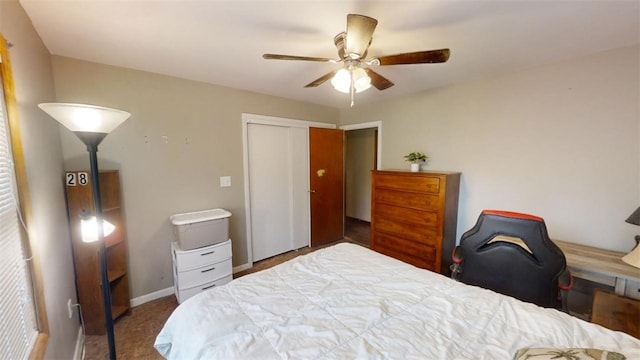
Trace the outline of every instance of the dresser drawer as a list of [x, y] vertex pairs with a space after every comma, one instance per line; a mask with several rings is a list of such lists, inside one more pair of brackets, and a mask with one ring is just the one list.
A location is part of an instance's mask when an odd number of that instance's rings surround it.
[[374, 207], [374, 216], [378, 218], [383, 218], [391, 220], [400, 221], [407, 223], [415, 224], [418, 226], [424, 226], [432, 228], [436, 228], [438, 225], [438, 213], [401, 207], [382, 203], [376, 203]]
[[184, 289], [196, 286], [213, 281], [214, 280], [232, 274], [232, 267], [231, 258], [217, 263], [211, 264], [198, 268], [186, 271], [176, 271], [177, 279], [176, 279], [179, 289]]
[[176, 294], [179, 303], [183, 302], [189, 298], [203, 291], [213, 288], [217, 286], [221, 286], [228, 283], [232, 280], [232, 275], [229, 275], [222, 278], [189, 288], [183, 289], [177, 289]]
[[178, 248], [176, 242], [172, 243], [172, 247], [175, 265], [181, 272], [183, 271], [200, 268], [206, 265], [216, 263], [228, 259], [232, 257], [231, 241], [229, 239], [228, 241], [210, 246], [200, 248], [191, 250], [182, 251]]
[[[392, 257], [415, 266], [433, 271], [438, 271], [440, 265], [438, 261], [438, 258], [435, 253], [435, 249], [425, 249], [420, 252], [409, 253], [404, 247], [396, 248], [397, 247], [376, 246], [372, 246], [372, 250]], [[425, 255], [427, 256], [420, 256]]]
[[435, 263], [437, 256], [437, 251], [434, 246], [426, 244], [422, 244], [387, 234], [376, 232], [374, 232], [372, 242], [372, 248], [377, 251], [379, 249], [386, 249], [395, 253], [400, 253], [417, 258], [429, 263]]
[[439, 246], [439, 237], [437, 231], [423, 226], [414, 226], [409, 224], [405, 224], [395, 221], [375, 216], [373, 224], [373, 230], [377, 232], [383, 232], [403, 238], [412, 240], [418, 243], [433, 246]]
[[439, 196], [422, 193], [418, 193], [404, 192], [385, 189], [376, 189], [375, 194], [374, 201], [383, 203], [424, 210], [429, 210], [436, 211], [441, 207]]
[[440, 185], [440, 179], [436, 177], [427, 177], [409, 176], [386, 174], [379, 174], [375, 180], [375, 185], [380, 188], [397, 189], [405, 191], [413, 191], [433, 193], [439, 193]]

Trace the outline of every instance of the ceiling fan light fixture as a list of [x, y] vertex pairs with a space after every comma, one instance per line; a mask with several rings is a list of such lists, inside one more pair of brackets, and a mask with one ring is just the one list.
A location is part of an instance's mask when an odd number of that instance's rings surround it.
[[371, 80], [364, 69], [359, 67], [353, 70], [350, 70], [346, 68], [343, 68], [336, 72], [335, 76], [331, 79], [331, 83], [336, 90], [343, 93], [350, 93], [352, 81], [353, 78], [353, 84], [356, 93], [364, 91], [371, 87]]
[[331, 80], [331, 83], [336, 90], [343, 93], [349, 93], [350, 89], [351, 81], [351, 76], [350, 71], [345, 68], [341, 68], [343, 69], [338, 70], [334, 76]]
[[352, 73], [354, 85], [356, 92], [360, 92], [369, 89], [371, 86], [371, 79], [363, 68], [357, 67]]

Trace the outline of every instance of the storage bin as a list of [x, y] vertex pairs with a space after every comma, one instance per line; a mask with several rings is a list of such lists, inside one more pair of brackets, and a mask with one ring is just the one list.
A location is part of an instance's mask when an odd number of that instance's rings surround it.
[[211, 245], [223, 242], [229, 240], [228, 229], [228, 224], [229, 218], [232, 214], [228, 211], [223, 209], [212, 209], [172, 215], [169, 220], [173, 223], [177, 244], [181, 250], [189, 250]]

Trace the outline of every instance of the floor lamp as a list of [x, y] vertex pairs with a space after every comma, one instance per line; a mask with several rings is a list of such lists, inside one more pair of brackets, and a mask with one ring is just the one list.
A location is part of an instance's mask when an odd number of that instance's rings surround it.
[[102, 214], [102, 204], [98, 172], [97, 152], [99, 143], [112, 131], [123, 122], [130, 117], [130, 113], [120, 110], [90, 105], [66, 103], [42, 103], [37, 106], [79, 137], [85, 144], [89, 153], [92, 184], [92, 192], [94, 201], [95, 217], [92, 221], [95, 229], [93, 234], [88, 234], [83, 218], [83, 242], [99, 241], [99, 252], [103, 301], [105, 317], [105, 323], [108, 341], [109, 358], [116, 360], [115, 339], [111, 306], [111, 298], [104, 240], [106, 228], [111, 224], [105, 224]]

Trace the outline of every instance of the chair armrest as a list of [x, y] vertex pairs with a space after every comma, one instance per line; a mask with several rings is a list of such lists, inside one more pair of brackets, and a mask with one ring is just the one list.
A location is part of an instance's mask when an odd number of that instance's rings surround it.
[[463, 259], [462, 248], [459, 246], [455, 246], [452, 252], [452, 257], [453, 265], [452, 263], [450, 267], [451, 273], [451, 278], [455, 280], [457, 280], [457, 275], [461, 272], [461, 268]]
[[569, 308], [568, 302], [569, 290], [573, 287], [574, 279], [569, 270], [565, 269], [558, 279], [558, 288], [560, 289], [559, 294], [559, 310], [560, 310], [566, 313], [570, 313]]
[[574, 282], [574, 281], [573, 277], [568, 269], [566, 269], [560, 276], [558, 282], [558, 287], [562, 290], [568, 291], [568, 290], [572, 289]]
[[452, 252], [452, 260], [454, 264], [458, 264], [462, 263], [463, 259], [462, 248], [459, 246], [455, 246]]

